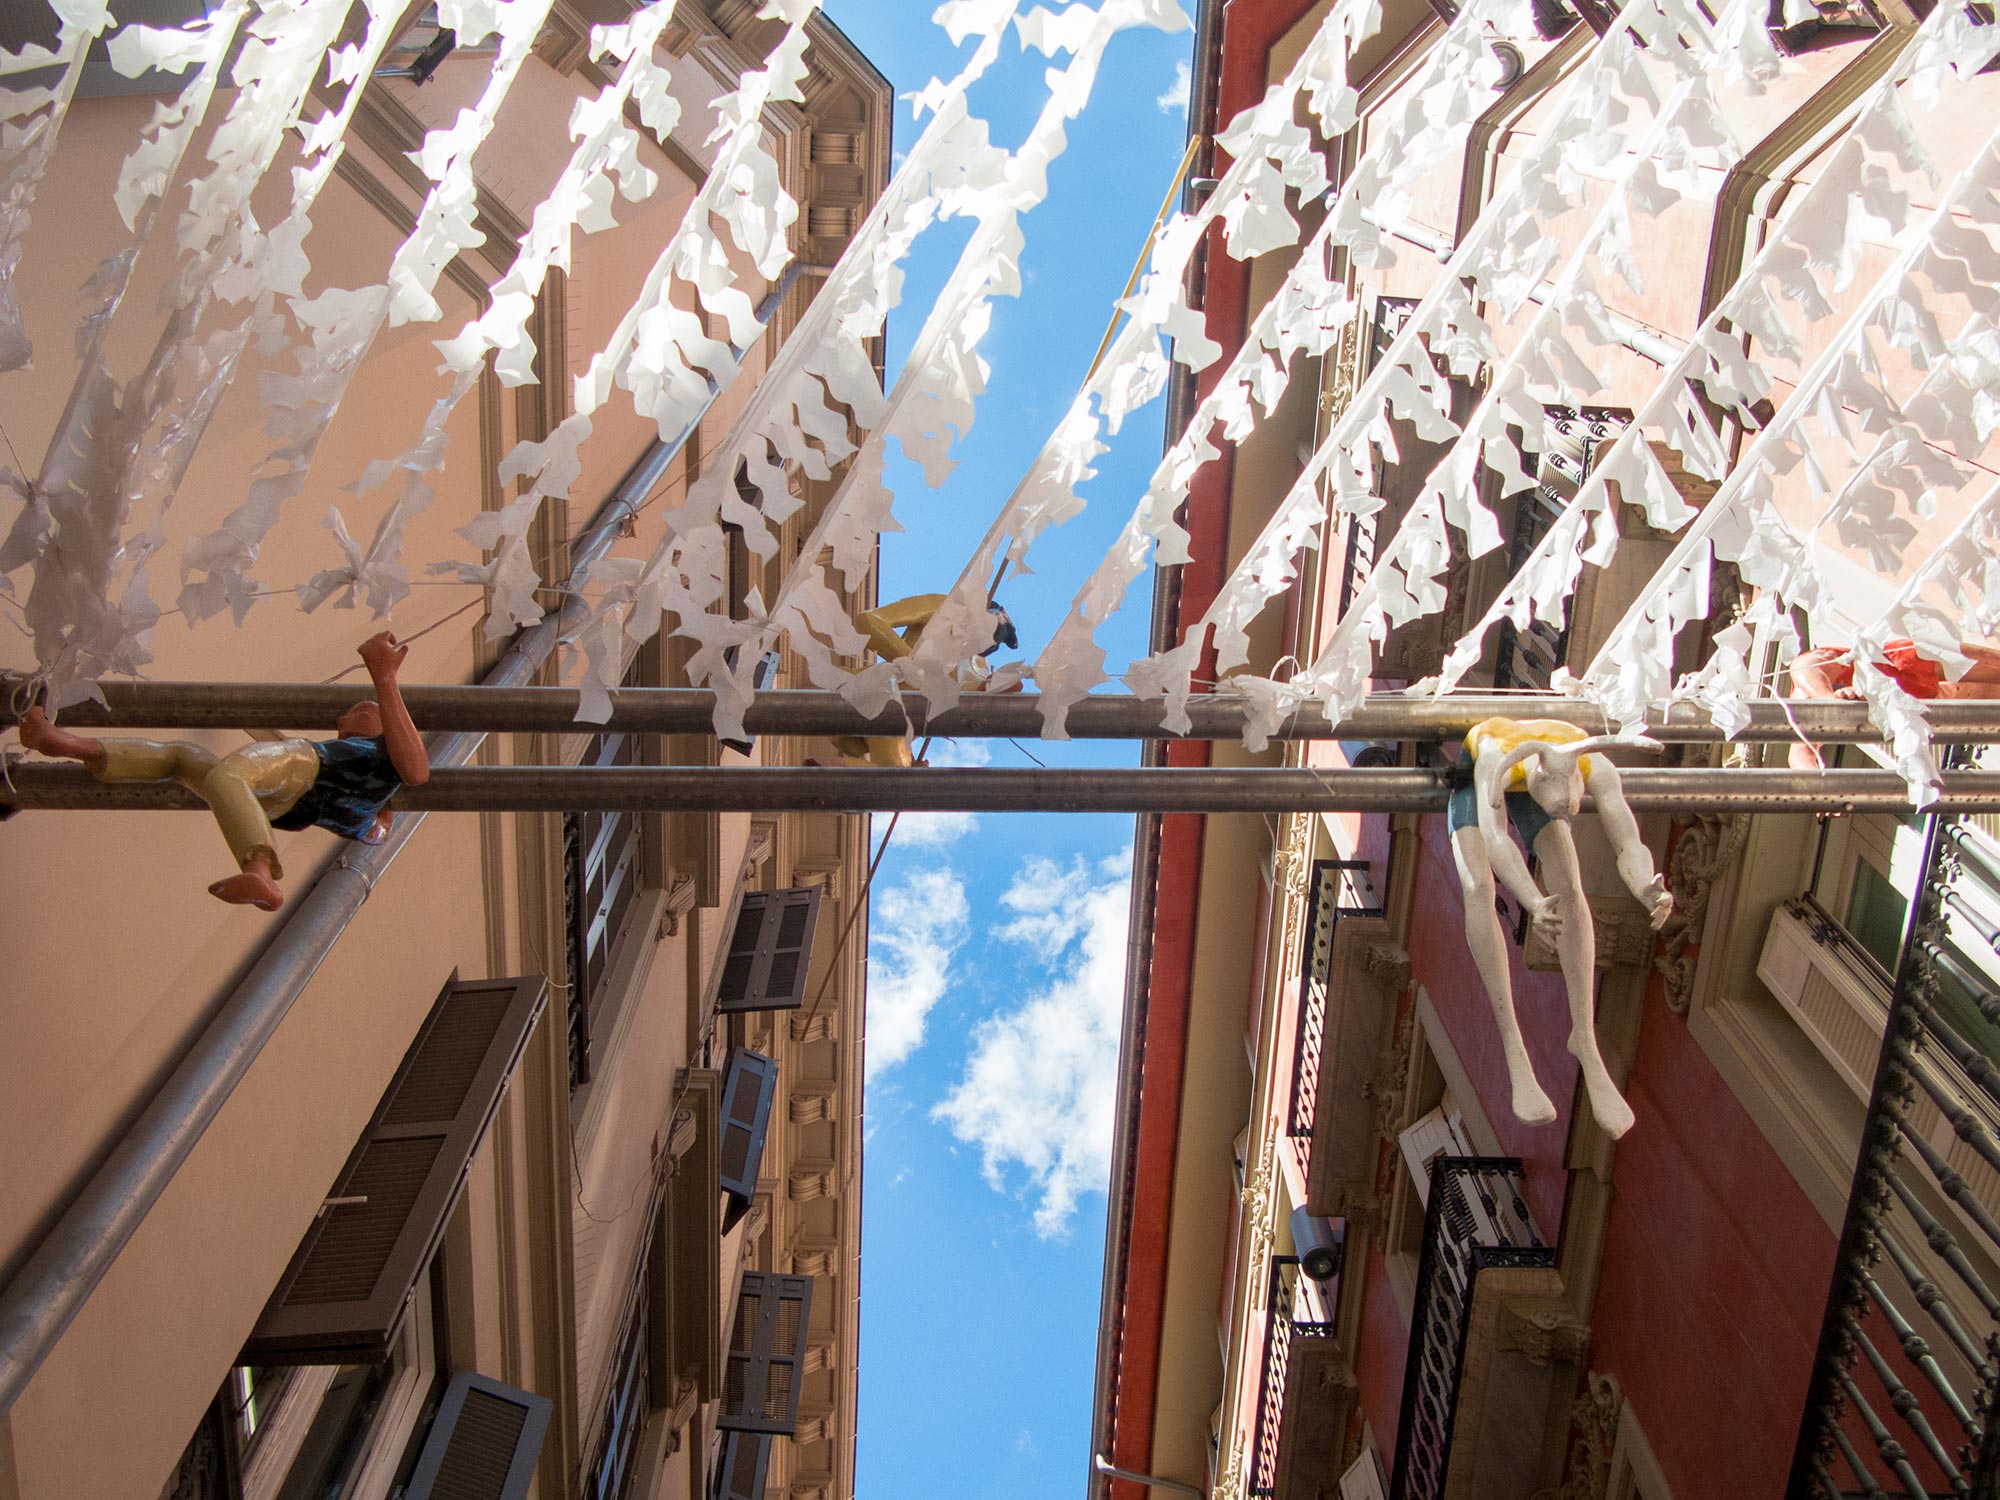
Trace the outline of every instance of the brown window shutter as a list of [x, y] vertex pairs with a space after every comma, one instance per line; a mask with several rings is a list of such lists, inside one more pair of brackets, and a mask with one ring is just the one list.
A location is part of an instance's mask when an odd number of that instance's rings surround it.
[[354, 1153], [327, 1193], [330, 1202], [312, 1223], [245, 1347], [242, 1363], [365, 1363], [389, 1356], [410, 1290], [433, 1257], [469, 1166], [546, 998], [546, 980], [535, 976], [448, 984], [412, 1045]]
[[769, 1435], [744, 1432], [730, 1432], [726, 1435], [714, 1493], [717, 1500], [764, 1500], [771, 1441]]
[[822, 893], [818, 886], [746, 893], [742, 898], [718, 989], [717, 1010], [724, 1014], [773, 1009], [796, 1009], [802, 1006]]
[[814, 1278], [751, 1272], [744, 1275], [732, 1336], [722, 1406], [716, 1422], [720, 1430], [790, 1435], [796, 1430]]
[[733, 1200], [724, 1227], [726, 1233], [755, 1196], [768, 1125], [776, 1093], [778, 1066], [774, 1059], [740, 1047], [731, 1053], [721, 1101], [718, 1175], [721, 1188]]
[[462, 1373], [451, 1380], [404, 1494], [406, 1500], [522, 1500], [530, 1487], [553, 1405], [547, 1398], [474, 1374]]

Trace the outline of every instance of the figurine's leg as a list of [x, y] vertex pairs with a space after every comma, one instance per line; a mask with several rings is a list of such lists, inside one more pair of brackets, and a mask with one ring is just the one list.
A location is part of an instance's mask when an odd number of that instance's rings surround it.
[[1513, 1003], [1507, 942], [1496, 911], [1493, 876], [1483, 837], [1477, 826], [1465, 826], [1452, 833], [1452, 845], [1464, 895], [1467, 943], [1486, 988], [1501, 1039], [1511, 1084], [1513, 1113], [1526, 1124], [1544, 1124], [1556, 1118], [1556, 1109], [1538, 1084], [1521, 1034]]
[[1605, 1069], [1596, 1040], [1594, 1015], [1595, 967], [1595, 935], [1570, 828], [1564, 820], [1553, 818], [1537, 836], [1535, 848], [1551, 891], [1564, 916], [1557, 946], [1571, 1013], [1571, 1031], [1567, 1045], [1580, 1064], [1585, 1090], [1598, 1122], [1615, 1138], [1628, 1131], [1636, 1118]]
[[197, 789], [210, 806], [241, 872], [209, 886], [211, 893], [230, 904], [250, 904], [272, 912], [282, 907], [283, 895], [277, 883], [283, 872], [275, 850], [269, 816], [289, 809], [311, 785], [318, 771], [318, 757], [311, 747], [295, 740], [250, 745], [218, 762]]
[[1614, 851], [1619, 872], [1629, 890], [1648, 910], [1652, 929], [1659, 930], [1673, 910], [1673, 900], [1642, 839], [1637, 823], [1622, 792], [1622, 780], [1616, 767], [1602, 757], [1591, 757], [1587, 782], [1602, 827]]
[[944, 594], [926, 594], [907, 597], [861, 613], [855, 621], [882, 660], [900, 660], [913, 650], [914, 636], [906, 638], [898, 632], [913, 627], [918, 631], [929, 622], [946, 598]]
[[28, 710], [18, 728], [23, 747], [49, 757], [74, 759], [83, 762], [93, 773], [100, 775], [104, 759], [104, 742], [92, 737], [76, 735], [55, 726], [47, 718], [43, 709], [39, 705]]
[[915, 763], [909, 740], [901, 737], [878, 737], [868, 740], [867, 758], [869, 763], [881, 768], [910, 769]]

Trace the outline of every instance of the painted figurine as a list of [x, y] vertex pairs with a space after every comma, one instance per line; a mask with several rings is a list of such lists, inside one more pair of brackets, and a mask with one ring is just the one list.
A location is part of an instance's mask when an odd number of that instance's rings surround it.
[[[1635, 741], [1595, 737], [1563, 720], [1515, 720], [1496, 717], [1475, 724], [1464, 741], [1472, 763], [1471, 781], [1453, 791], [1447, 821], [1464, 895], [1468, 943], [1488, 993], [1504, 1047], [1516, 1117], [1531, 1125], [1552, 1121], [1557, 1112], [1536, 1079], [1518, 1026], [1512, 994], [1508, 945], [1495, 905], [1495, 873], [1539, 923], [1552, 924], [1570, 1009], [1569, 1049], [1579, 1062], [1586, 1092], [1598, 1122], [1616, 1138], [1630, 1128], [1635, 1118], [1602, 1063], [1594, 1027], [1595, 935], [1571, 827], [1587, 786], [1616, 857], [1619, 875], [1648, 912], [1656, 931], [1674, 907], [1624, 797], [1617, 768], [1596, 751]], [[1509, 830], [1509, 823], [1538, 861], [1551, 890], [1539, 888]]]
[[[927, 594], [906, 597], [861, 613], [855, 621], [878, 656], [885, 661], [901, 660], [912, 653], [925, 628], [948, 597], [943, 594]], [[905, 737], [833, 736], [833, 743], [844, 765], [907, 768], [915, 764], [909, 742]], [[989, 602], [988, 609], [992, 617], [991, 638], [975, 653], [980, 657], [999, 646], [1018, 650], [1018, 636], [1014, 625], [1004, 608]]]
[[[1877, 668], [1913, 697], [1926, 700], [2000, 698], [2000, 649], [1981, 642], [1963, 641], [1957, 649], [1973, 663], [1956, 682], [1945, 678], [1940, 664], [1919, 654], [1914, 642], [1906, 637], [1886, 640]], [[1789, 670], [1794, 695], [1814, 699], [1858, 700], [1862, 695], [1853, 685], [1852, 648], [1818, 646], [1795, 655]], [[1792, 746], [1789, 759], [1794, 769], [1822, 770], [1824, 763], [1818, 747], [1801, 740]]]
[[272, 829], [297, 830], [316, 825], [363, 843], [379, 843], [394, 817], [384, 806], [403, 785], [422, 785], [429, 777], [428, 754], [400, 696], [396, 674], [409, 649], [384, 630], [358, 648], [374, 686], [376, 698], [357, 703], [337, 720], [335, 740], [320, 741], [292, 738], [254, 742], [221, 758], [198, 744], [126, 738], [100, 739], [70, 733], [52, 725], [39, 707], [30, 711], [19, 728], [23, 745], [44, 755], [78, 760], [103, 781], [177, 781], [208, 803], [239, 866], [239, 874], [212, 883], [209, 892], [225, 902], [275, 911], [283, 905], [282, 869], [273, 844]]

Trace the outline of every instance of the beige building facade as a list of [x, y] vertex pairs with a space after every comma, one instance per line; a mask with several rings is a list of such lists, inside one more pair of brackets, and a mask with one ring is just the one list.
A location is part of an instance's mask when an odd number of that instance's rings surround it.
[[[0, 1280], [15, 1285], [127, 1143], [174, 1069], [214, 1053], [242, 997], [277, 965], [303, 977], [289, 1008], [104, 1273], [0, 1418], [0, 1493], [6, 1500], [411, 1495], [838, 1498], [852, 1492], [856, 1411], [866, 819], [836, 815], [436, 814], [419, 820], [385, 865], [318, 830], [278, 835], [288, 904], [273, 916], [208, 897], [229, 858], [205, 814], [23, 813], [1, 831]], [[532, 316], [540, 383], [504, 388], [491, 367], [452, 419], [435, 501], [409, 525], [410, 557], [463, 556], [454, 528], [514, 497], [495, 467], [518, 440], [543, 438], [569, 410], [571, 384], [616, 325], [710, 168], [712, 109], [783, 33], [748, 0], [682, 0], [659, 45], [683, 109], [670, 135], [641, 130], [641, 163], [660, 183], [548, 277]], [[570, 111], [607, 78], [588, 54], [591, 27], [625, 18], [620, 0], [588, 9], [558, 2], [476, 167], [482, 246], [451, 263], [437, 290], [443, 321], [384, 330], [339, 410], [293, 516], [266, 541], [256, 574], [292, 582], [330, 560], [317, 517], [366, 463], [403, 443], [443, 385], [433, 342], [481, 311], [568, 154]], [[94, 63], [63, 127], [14, 282], [37, 362], [0, 379], [7, 441], [24, 457], [47, 447], [70, 389], [77, 288], [125, 233], [107, 188], [162, 93], [97, 88]], [[307, 288], [378, 282], [428, 187], [408, 153], [475, 94], [491, 62], [446, 55], [429, 82], [380, 75], [369, 85], [314, 217]], [[764, 286], [764, 331], [697, 429], [665, 453], [622, 396], [602, 411], [568, 502], [546, 502], [529, 538], [545, 579], [568, 575], [571, 547], [612, 498], [627, 501], [612, 553], [642, 555], [822, 283], [807, 273]], [[811, 21], [803, 103], [766, 106], [764, 141], [800, 211], [791, 248], [806, 268], [834, 263], [888, 177], [890, 87], [835, 27]], [[242, 625], [164, 618], [149, 641], [159, 679], [319, 682], [351, 668], [369, 617], [269, 598]], [[182, 542], [220, 526], [268, 449], [254, 358], [239, 370], [163, 525], [158, 591]], [[418, 582], [392, 622], [412, 644], [404, 683], [479, 683], [510, 644], [484, 638], [478, 587]], [[478, 763], [798, 763], [808, 746], [767, 736], [742, 753], [702, 740], [581, 734], [487, 738]], [[127, 308], [150, 310], [172, 267], [172, 197], [137, 264]], [[108, 356], [120, 372], [142, 365], [157, 325], [122, 314]], [[839, 474], [798, 486], [806, 503], [782, 530], [788, 563]], [[653, 644], [630, 658], [627, 681], [671, 685], [681, 658]], [[434, 14], [412, 8], [395, 62], [406, 68], [438, 36]], [[317, 883], [367, 887], [352, 920], [322, 920]], [[284, 160], [252, 203], [262, 223], [283, 218]], [[8, 630], [0, 668], [32, 666], [25, 640]], [[223, 753], [241, 734], [188, 735]]]

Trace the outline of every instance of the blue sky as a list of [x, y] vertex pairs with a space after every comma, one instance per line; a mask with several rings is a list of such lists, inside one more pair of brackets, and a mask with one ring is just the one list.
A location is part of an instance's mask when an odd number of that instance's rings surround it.
[[[1132, 833], [1130, 816], [940, 815], [900, 825], [873, 890], [865, 1172], [858, 1496], [867, 1500], [952, 1494], [961, 1500], [1080, 1495], [1085, 1482]], [[1072, 124], [1046, 202], [1027, 217], [1022, 297], [1000, 300], [980, 352], [993, 368], [973, 428], [954, 448], [960, 465], [938, 492], [892, 455], [889, 474], [903, 531], [883, 539], [881, 596], [945, 590], [1078, 388], [1185, 145], [1185, 81], [1192, 36], [1131, 29], [1113, 39], [1088, 110]], [[1161, 450], [1163, 410], [1158, 402], [1130, 418], [1085, 492], [1092, 508], [1039, 542], [1030, 576], [1010, 574], [999, 596], [1020, 625], [1023, 653], [1038, 651], [1143, 489]], [[930, 18], [935, 0], [826, 0], [828, 13], [903, 94], [957, 71], [960, 55]], [[1045, 60], [1012, 37], [971, 100], [999, 144], [1017, 146], [1043, 102]], [[949, 222], [920, 239], [888, 338], [891, 378], [969, 231]], [[1012, 764], [1133, 764], [1130, 744], [934, 745], [931, 760]], [[1151, 591], [1142, 585], [1102, 635], [1114, 669], [1142, 650]], [[897, 105], [897, 149], [914, 136], [908, 103]]]

